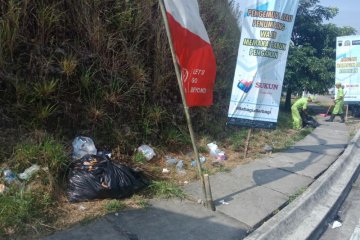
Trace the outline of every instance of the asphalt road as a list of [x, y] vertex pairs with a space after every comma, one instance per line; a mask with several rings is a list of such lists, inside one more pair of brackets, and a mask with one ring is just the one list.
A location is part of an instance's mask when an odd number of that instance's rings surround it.
[[[348, 239], [355, 240], [360, 239], [360, 179], [359, 176], [353, 184], [351, 191], [338, 212], [336, 219], [331, 220], [327, 229], [319, 240], [344, 240]], [[337, 221], [341, 223], [341, 226], [333, 228], [334, 221]]]

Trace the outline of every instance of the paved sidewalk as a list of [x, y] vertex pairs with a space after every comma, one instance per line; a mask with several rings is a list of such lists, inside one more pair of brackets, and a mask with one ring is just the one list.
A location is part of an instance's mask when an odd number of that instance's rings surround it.
[[[289, 198], [295, 196], [308, 186], [330, 166], [344, 150], [349, 140], [349, 135], [345, 125], [337, 122], [329, 123], [321, 122], [321, 126], [317, 128], [309, 135], [289, 149], [283, 152], [239, 166], [228, 173], [220, 173], [210, 177], [213, 197], [215, 201], [217, 212], [212, 212], [197, 204], [189, 201], [169, 200], [152, 200], [149, 207], [145, 209], [123, 211], [116, 214], [112, 214], [83, 226], [77, 226], [71, 229], [56, 233], [44, 239], [54, 240], [75, 239], [79, 240], [86, 239], [98, 239], [102, 240], [109, 239], [131, 240], [140, 239], [152, 240], [183, 239], [220, 239], [224, 240], [231, 239], [242, 239], [251, 231], [260, 225], [288, 202]], [[194, 182], [185, 187], [186, 193], [196, 198], [202, 198], [202, 193], [199, 182]]]

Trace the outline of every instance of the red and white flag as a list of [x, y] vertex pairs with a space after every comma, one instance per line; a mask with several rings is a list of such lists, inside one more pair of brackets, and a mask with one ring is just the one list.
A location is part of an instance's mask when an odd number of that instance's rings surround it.
[[167, 18], [168, 19], [171, 35], [177, 58], [179, 64], [181, 69], [181, 75], [185, 92], [187, 105], [190, 107], [193, 106], [208, 106], [213, 104], [213, 90], [216, 74], [216, 63], [212, 48], [206, 30], [199, 13], [199, 8], [197, 0], [164, 0]]

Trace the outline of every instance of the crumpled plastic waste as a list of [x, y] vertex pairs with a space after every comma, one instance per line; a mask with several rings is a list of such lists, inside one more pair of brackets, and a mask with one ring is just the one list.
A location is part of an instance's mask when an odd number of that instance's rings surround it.
[[332, 229], [334, 229], [342, 226], [342, 223], [338, 221], [335, 220], [332, 224], [331, 228], [332, 226]]
[[229, 203], [224, 200], [220, 200], [219, 203], [221, 203], [223, 205], [229, 205]]
[[7, 169], [3, 171], [4, 177], [5, 182], [9, 184], [11, 184], [11, 183], [16, 181], [17, 179], [17, 178], [16, 174], [11, 171], [10, 169]]
[[179, 160], [176, 158], [169, 156], [165, 156], [166, 161], [165, 159], [166, 165], [170, 166], [168, 165], [176, 165]]
[[[204, 156], [200, 156], [199, 159], [201, 163], [202, 164], [206, 162], [206, 158]], [[196, 160], [192, 160], [191, 162], [191, 166], [194, 167], [198, 166], [197, 165], [197, 161]]]
[[23, 180], [27, 180], [31, 178], [30, 177], [40, 170], [40, 166], [36, 164], [33, 165], [25, 170], [24, 172], [19, 174], [19, 178]]
[[163, 168], [162, 171], [162, 173], [169, 173], [171, 171], [169, 169], [165, 168]]
[[186, 173], [185, 169], [184, 168], [184, 164], [183, 160], [180, 160], [176, 165], [176, 172], [181, 175], [185, 175]]
[[218, 160], [226, 160], [227, 158], [224, 151], [220, 150], [218, 147], [218, 145], [212, 142], [212, 143], [207, 144], [208, 148], [209, 148], [209, 152], [212, 157]]
[[141, 145], [137, 150], [142, 153], [147, 160], [148, 161], [150, 161], [155, 155], [156, 157], [156, 154], [154, 150], [154, 149], [147, 145]]
[[74, 159], [79, 159], [85, 156], [86, 155], [95, 155], [97, 154], [97, 150], [95, 146], [94, 142], [91, 138], [83, 136], [79, 136], [75, 138], [72, 143], [73, 150], [72, 157]]

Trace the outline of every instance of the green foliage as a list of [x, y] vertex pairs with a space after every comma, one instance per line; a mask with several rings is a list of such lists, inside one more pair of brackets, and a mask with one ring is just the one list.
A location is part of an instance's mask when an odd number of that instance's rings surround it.
[[149, 188], [153, 194], [157, 197], [164, 198], [173, 198], [171, 197], [183, 198], [185, 197], [185, 193], [175, 184], [171, 182], [161, 181], [154, 181], [150, 184]]
[[126, 206], [126, 204], [125, 204], [120, 200], [112, 199], [114, 200], [110, 200], [105, 206], [106, 211], [109, 212], [114, 212], [123, 210]]
[[243, 146], [245, 142], [247, 137], [248, 131], [247, 129], [241, 129], [236, 131], [235, 132], [234, 130], [230, 136], [230, 143], [233, 150], [237, 151]]
[[333, 85], [335, 81], [335, 44], [337, 36], [351, 35], [355, 33], [355, 29], [348, 27], [338, 27], [333, 24], [324, 24], [323, 21], [330, 19], [336, 16], [338, 12], [338, 8], [324, 7], [318, 4], [320, 0], [301, 0], [298, 9], [291, 39], [292, 43], [289, 50], [289, 56], [287, 61], [287, 65], [284, 82], [284, 87], [287, 91], [287, 95], [286, 109], [290, 110], [290, 95], [293, 93], [300, 93], [303, 91], [308, 91], [312, 93], [325, 93], [329, 87]]
[[22, 172], [33, 164], [37, 164], [42, 167], [47, 167], [52, 180], [57, 182], [61, 181], [66, 167], [68, 163], [68, 157], [65, 150], [64, 146], [52, 137], [45, 133], [38, 133], [38, 136], [32, 136], [32, 138], [26, 139], [24, 141], [17, 144], [14, 149], [14, 153], [11, 158], [11, 161], [9, 161], [11, 169], [17, 172]]
[[289, 203], [293, 201], [300, 196], [305, 192], [307, 188], [305, 187], [301, 187], [303, 188], [298, 189], [295, 193], [290, 196], [289, 197], [288, 203]]
[[0, 236], [5, 238], [13, 233], [21, 234], [22, 233], [29, 233], [35, 229], [40, 230], [45, 223], [47, 224], [51, 219], [48, 213], [51, 208], [54, 207], [54, 200], [50, 196], [50, 195], [40, 189], [35, 190], [27, 189], [23, 186], [12, 186], [8, 191], [0, 195], [0, 208], [1, 212], [0, 217]]
[[[61, 134], [67, 134], [68, 139], [80, 132], [89, 132], [100, 142], [106, 142], [109, 147], [120, 147], [125, 153], [132, 153], [133, 146], [149, 140], [155, 144], [164, 141], [169, 144], [180, 143], [185, 144], [189, 143], [182, 106], [163, 23], [156, 0], [134, 1], [48, 0], [20, 1], [10, 0], [1, 3], [0, 11], [0, 103], [4, 112], [9, 118], [8, 124], [14, 127], [21, 125], [29, 129], [38, 128]], [[200, 11], [212, 43], [217, 62], [217, 77], [214, 95], [215, 105], [211, 108], [195, 109], [191, 111], [194, 127], [199, 131], [204, 131], [216, 121], [225, 123], [225, 110], [228, 103], [235, 63], [240, 34], [237, 22], [228, 3], [220, 0], [199, 1]], [[212, 131], [219, 134], [223, 129], [212, 127]]]
[[147, 161], [146, 158], [143, 153], [139, 152], [136, 152], [133, 158], [134, 162], [137, 163], [143, 164], [144, 163]]

